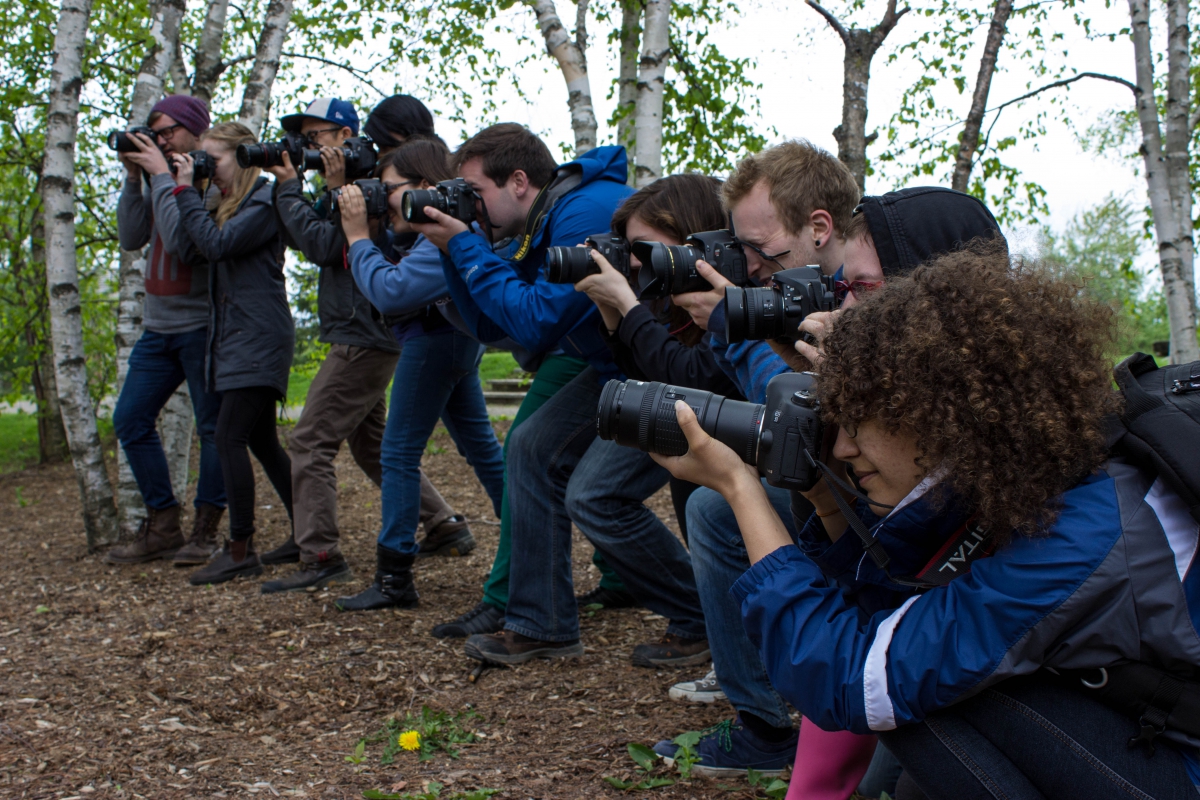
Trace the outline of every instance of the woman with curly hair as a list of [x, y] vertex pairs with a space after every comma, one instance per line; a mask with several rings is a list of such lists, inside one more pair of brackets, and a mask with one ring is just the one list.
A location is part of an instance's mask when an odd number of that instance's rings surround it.
[[1153, 475], [1105, 455], [1104, 420], [1116, 408], [1107, 355], [1113, 328], [1112, 313], [1034, 264], [1011, 261], [999, 244], [974, 244], [864, 293], [829, 326], [817, 386], [824, 420], [838, 429], [829, 466], [853, 477], [867, 499], [855, 513], [886, 555], [882, 568], [851, 527], [826, 480], [805, 495], [815, 507], [795, 544], [763, 494], [757, 471], [700, 429], [692, 411], [680, 402], [676, 411], [691, 448], [682, 458], [656, 457], [676, 475], [720, 491], [733, 508], [753, 566], [734, 587], [748, 634], [759, 649], [774, 687], [821, 728], [879, 734], [916, 784], [931, 798], [1194, 797], [1200, 779], [1199, 741], [1169, 726], [1146, 750], [1127, 746], [1144, 726], [1090, 697], [1069, 671], [1083, 670], [1094, 685], [1119, 661], [1141, 662], [1183, 677], [1200, 674], [1200, 567], [1189, 567], [1200, 533], [1182, 501]]

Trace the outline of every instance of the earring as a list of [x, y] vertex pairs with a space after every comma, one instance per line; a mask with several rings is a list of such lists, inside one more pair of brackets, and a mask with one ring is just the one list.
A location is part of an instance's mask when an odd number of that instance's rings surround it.
[[819, 239], [815, 241], [815, 245], [816, 247], [820, 247], [821, 245], [821, 239], [820, 241]]

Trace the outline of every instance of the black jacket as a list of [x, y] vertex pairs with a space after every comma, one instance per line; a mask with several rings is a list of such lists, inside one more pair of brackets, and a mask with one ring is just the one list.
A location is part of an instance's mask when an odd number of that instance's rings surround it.
[[318, 291], [319, 340], [326, 343], [348, 345], [399, 353], [400, 348], [382, 314], [372, 306], [356, 285], [346, 254], [346, 241], [340, 225], [335, 221], [325, 218], [303, 197], [300, 179], [291, 179], [275, 183], [275, 204], [285, 244], [302, 252], [308, 261], [320, 268]]
[[294, 325], [287, 299], [283, 269], [283, 246], [271, 198], [272, 190], [265, 178], [260, 178], [232, 218], [220, 229], [204, 205], [199, 192], [190, 186], [175, 194], [184, 233], [176, 236], [181, 257], [209, 262], [210, 317], [206, 366], [208, 390], [221, 392], [240, 388], [269, 386], [285, 397], [294, 346]]
[[601, 321], [601, 332], [613, 353], [614, 359], [625, 375], [636, 380], [664, 382], [679, 386], [705, 390], [736, 399], [744, 399], [736, 385], [718, 366], [710, 346], [710, 334], [706, 334], [696, 346], [687, 347], [674, 338], [646, 306], [638, 304], [623, 318], [616, 333], [611, 335]]

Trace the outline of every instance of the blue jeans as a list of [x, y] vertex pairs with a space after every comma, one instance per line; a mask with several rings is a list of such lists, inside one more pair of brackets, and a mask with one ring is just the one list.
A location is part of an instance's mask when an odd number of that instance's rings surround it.
[[[758, 651], [745, 632], [740, 608], [730, 594], [731, 587], [751, 566], [733, 510], [718, 492], [702, 487], [693, 493], [687, 502], [687, 521], [693, 566], [707, 626], [714, 667], [722, 690], [736, 710], [749, 712], [778, 728], [792, 727], [787, 703], [771, 685]], [[770, 501], [794, 539], [797, 535], [791, 512], [791, 497], [788, 491], [769, 486], [764, 483]]]
[[1006, 680], [970, 699], [928, 716], [925, 720], [881, 734], [881, 739], [930, 800], [993, 800], [1056, 800], [1060, 798], [1143, 798], [1195, 800], [1198, 795], [1180, 753], [1160, 737], [1152, 757], [1142, 747], [1130, 748], [1127, 741], [1139, 732], [1138, 723], [1078, 691], [1036, 676]]
[[205, 362], [207, 347], [207, 328], [180, 334], [160, 334], [146, 329], [130, 353], [128, 372], [114, 411], [113, 420], [115, 432], [124, 451], [146, 506], [158, 511], [179, 504], [173, 492], [166, 458], [156, 427], [159, 412], [182, 382], [187, 381], [200, 441], [200, 463], [195, 505], [205, 504], [225, 508], [226, 494], [214, 438], [221, 401], [220, 393], [206, 391]]
[[596, 371], [590, 367], [571, 380], [510, 435], [508, 446], [509, 470], [508, 497], [513, 523], [509, 597], [506, 613], [506, 629], [544, 641], [571, 641], [579, 638], [578, 616], [572, 581], [571, 530], [573, 518], [617, 572], [630, 592], [671, 620], [669, 630], [687, 638], [704, 638], [705, 632], [685, 550], [672, 533], [641, 502], [668, 481], [668, 475], [641, 452], [596, 439], [596, 410], [601, 388]]
[[466, 334], [456, 331], [422, 335], [406, 341], [396, 367], [386, 425], [381, 446], [382, 490], [382, 527], [377, 544], [399, 553], [414, 554], [419, 550], [414, 537], [420, 518], [420, 460], [440, 416], [459, 451], [473, 468], [499, 517], [504, 489], [504, 459], [487, 411], [477, 371], [485, 348]]

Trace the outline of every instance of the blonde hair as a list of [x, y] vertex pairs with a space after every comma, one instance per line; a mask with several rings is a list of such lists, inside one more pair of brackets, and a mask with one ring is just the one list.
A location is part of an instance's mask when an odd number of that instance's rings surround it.
[[[218, 227], [222, 227], [235, 214], [242, 202], [252, 190], [261, 171], [258, 167], [243, 168], [239, 166], [237, 176], [222, 198], [216, 210], [215, 219]], [[256, 137], [248, 127], [238, 122], [224, 122], [212, 126], [202, 137], [203, 141], [213, 140], [226, 146], [231, 150], [236, 150], [238, 145], [258, 143]]]

